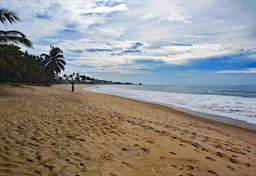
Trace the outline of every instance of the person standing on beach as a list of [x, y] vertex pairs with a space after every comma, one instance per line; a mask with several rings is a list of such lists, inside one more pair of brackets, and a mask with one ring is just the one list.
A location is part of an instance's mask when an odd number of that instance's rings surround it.
[[72, 92], [74, 92], [74, 81], [71, 82], [72, 88]]

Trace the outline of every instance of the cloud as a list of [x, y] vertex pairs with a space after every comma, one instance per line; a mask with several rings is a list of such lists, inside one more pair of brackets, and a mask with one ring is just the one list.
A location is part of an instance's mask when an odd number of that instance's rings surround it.
[[153, 19], [159, 17], [159, 15], [154, 12], [148, 12], [150, 13], [146, 13], [146, 14], [142, 16], [142, 19], [146, 20]]
[[250, 69], [240, 70], [225, 70], [216, 72], [216, 73], [221, 74], [256, 74], [256, 68], [248, 68]]
[[126, 29], [118, 27], [112, 28], [102, 28], [98, 27], [97, 29], [99, 33], [99, 35], [108, 36], [118, 37], [122, 35], [125, 31]]
[[[102, 24], [106, 23], [107, 17], [105, 16], [83, 16], [83, 14], [88, 13], [98, 13], [109, 14], [128, 10], [128, 7], [120, 1], [111, 1], [112, 3], [117, 2], [120, 4], [116, 5], [110, 6], [106, 4], [99, 7], [95, 7], [95, 3], [93, 0], [83, 1], [80, 0], [76, 1], [30, 1], [28, 2], [24, 1], [20, 1], [16, 3], [6, 0], [1, 1], [1, 6], [7, 8], [13, 7], [10, 9], [14, 11], [21, 17], [21, 22], [13, 25], [13, 27], [24, 32], [28, 37], [34, 41], [40, 40], [46, 37], [52, 36], [56, 34], [63, 29], [66, 31], [77, 31], [81, 33], [86, 33], [90, 26], [95, 25]], [[66, 27], [70, 24], [74, 25], [72, 28]], [[31, 26], [28, 28], [27, 26]]]
[[46, 14], [42, 14], [38, 13], [35, 15], [36, 18], [41, 19], [46, 19], [47, 20], [51, 18], [52, 17]]
[[67, 49], [68, 52], [77, 53], [81, 53], [85, 51], [81, 49], [80, 49]]
[[159, 23], [171, 23], [175, 22], [178, 23], [182, 23], [187, 24], [192, 23], [192, 18], [188, 11], [182, 2], [182, 1], [164, 2], [159, 3], [155, 1], [149, 1], [147, 6], [145, 7], [151, 10], [150, 11], [142, 15], [142, 20], [150, 21], [151, 20], [155, 21]]
[[161, 60], [165, 61], [166, 63], [171, 64], [179, 65], [186, 64], [194, 60], [202, 59], [226, 55], [227, 55], [232, 53], [236, 51], [231, 47], [223, 45], [217, 44], [175, 44], [173, 45], [162, 46], [160, 49], [149, 49], [145, 52], [150, 54], [153, 55], [161, 57]]
[[131, 45], [121, 50], [121, 52], [116, 53], [112, 53], [112, 55], [123, 55], [137, 53], [141, 53], [141, 52], [143, 48], [144, 43], [140, 42], [133, 42], [129, 44]]
[[231, 30], [242, 30], [247, 28], [247, 26], [239, 26], [235, 27], [232, 27]]
[[90, 48], [85, 51], [92, 52], [107, 52], [112, 51], [112, 49], [108, 49], [94, 48]]
[[119, 4], [115, 6], [102, 6], [94, 8], [88, 10], [84, 13], [83, 13], [84, 15], [93, 14], [103, 14], [117, 12], [127, 11], [128, 9], [126, 5], [124, 4]]
[[177, 13], [176, 14], [170, 13], [169, 15], [162, 17], [159, 19], [159, 22], [165, 21], [176, 22], [181, 22], [186, 24], [191, 23], [192, 23], [191, 17], [188, 15], [184, 15]]
[[154, 12], [150, 12], [148, 13], [147, 13], [141, 17], [144, 20], [155, 20], [160, 23], [161, 22], [178, 22], [188, 24], [188, 23], [192, 23], [192, 19], [191, 16], [182, 14], [178, 12], [174, 13], [170, 13], [166, 15], [164, 15], [158, 14]]

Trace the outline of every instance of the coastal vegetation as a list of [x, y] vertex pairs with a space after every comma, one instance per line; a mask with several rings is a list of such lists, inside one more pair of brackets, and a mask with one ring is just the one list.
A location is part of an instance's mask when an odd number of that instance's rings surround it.
[[[123, 84], [130, 85], [135, 83], [125, 82], [111, 81], [107, 80], [103, 80], [91, 77], [84, 75], [80, 75], [80, 73], [75, 73], [75, 72], [69, 75], [65, 74], [62, 74], [64, 75], [58, 77], [58, 83], [62, 83], [63, 84], [72, 82], [80, 84]], [[141, 85], [141, 83], [138, 84]]]
[[21, 51], [19, 47], [15, 45], [11, 44], [0, 44], [0, 82], [7, 82], [30, 83], [34, 83], [46, 85], [49, 85], [57, 81], [58, 75], [61, 71], [65, 69], [65, 65], [64, 56], [59, 53], [63, 53], [60, 48], [52, 46], [49, 52], [49, 56], [48, 54], [43, 54], [40, 56], [29, 54], [26, 50], [26, 52]]
[[[14, 30], [5, 31], [0, 29], [0, 82], [7, 82], [30, 83], [37, 83], [47, 85], [49, 85], [55, 82], [58, 75], [61, 71], [65, 70], [66, 63], [64, 59], [63, 51], [58, 47], [50, 46], [49, 54], [42, 54], [39, 56], [31, 54], [21, 51], [21, 48], [17, 44], [23, 45], [26, 47], [33, 48], [32, 43], [22, 32]], [[2, 24], [11, 23], [9, 24], [15, 23], [20, 21], [19, 17], [14, 12], [7, 9], [1, 8], [0, 11], [0, 21]]]

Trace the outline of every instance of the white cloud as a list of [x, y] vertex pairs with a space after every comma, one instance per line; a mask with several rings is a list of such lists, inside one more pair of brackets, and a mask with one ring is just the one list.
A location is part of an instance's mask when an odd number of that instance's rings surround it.
[[98, 31], [104, 35], [108, 35], [110, 36], [117, 37], [121, 35], [125, 32], [125, 29], [124, 28], [116, 27], [114, 28], [97, 28]]
[[181, 5], [181, 3], [177, 1], [168, 2], [164, 1], [160, 3], [159, 3], [156, 1], [149, 1], [146, 6], [143, 7], [150, 10], [150, 11], [146, 13], [141, 16], [142, 20], [153, 20], [159, 23], [162, 22], [175, 22], [189, 24], [187, 23], [192, 23], [192, 18], [187, 12], [183, 5]]
[[231, 28], [231, 30], [242, 30], [247, 28], [247, 26], [239, 26]]
[[148, 12], [150, 13], [146, 13], [146, 14], [142, 16], [142, 19], [147, 20], [152, 19], [160, 16], [158, 15], [157, 14], [153, 12]]
[[212, 57], [222, 56], [236, 52], [237, 51], [228, 46], [217, 44], [191, 44], [193, 45], [183, 46], [179, 46], [172, 45], [164, 46], [158, 49], [154, 49], [154, 50], [150, 49], [145, 52], [152, 55], [161, 56], [163, 61], [170, 64], [174, 64], [178, 65], [185, 64], [190, 61], [198, 59], [202, 59]]
[[174, 13], [170, 13], [165, 15], [158, 14], [155, 12], [151, 12], [147, 13], [141, 17], [144, 20], [155, 20], [160, 23], [161, 22], [178, 22], [188, 24], [188, 23], [192, 23], [191, 17], [189, 15], [185, 15], [178, 12]]
[[171, 13], [167, 16], [161, 17], [159, 20], [159, 22], [165, 21], [176, 22], [181, 22], [186, 24], [191, 23], [192, 23], [191, 17], [188, 15], [183, 15], [178, 13], [174, 14], [175, 13]]
[[[14, 11], [21, 17], [21, 22], [8, 27], [23, 31], [31, 40], [36, 41], [42, 39], [46, 37], [52, 36], [63, 30], [65, 26], [71, 23], [75, 25], [77, 30], [82, 33], [86, 33], [89, 26], [96, 24], [102, 24], [106, 23], [107, 17], [103, 16], [86, 16], [83, 14], [90, 13], [101, 13], [108, 14], [114, 12], [119, 12], [128, 10], [128, 7], [119, 0], [115, 1], [122, 3], [112, 7], [106, 6], [94, 7], [95, 3], [93, 0], [84, 1], [80, 0], [74, 1], [16, 1], [12, 1], [2, 0], [1, 3], [1, 7], [9, 8], [9, 9]], [[41, 17], [36, 18], [39, 13]]]
[[86, 11], [86, 13], [109, 13], [116, 12], [120, 12], [128, 10], [127, 6], [124, 4], [121, 4], [111, 7], [104, 6], [100, 7], [93, 8]]
[[248, 68], [250, 69], [240, 70], [225, 70], [216, 72], [216, 73], [221, 74], [256, 74], [256, 68]]

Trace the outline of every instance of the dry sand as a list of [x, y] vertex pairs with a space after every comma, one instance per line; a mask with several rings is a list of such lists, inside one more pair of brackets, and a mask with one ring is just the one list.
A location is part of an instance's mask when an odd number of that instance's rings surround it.
[[0, 175], [16, 175], [58, 175], [63, 176], [88, 175], [125, 176], [134, 175], [143, 176], [150, 175], [168, 176], [172, 175], [229, 176], [237, 176], [256, 175], [256, 132], [251, 131], [207, 120], [200, 119], [178, 111], [158, 105], [135, 101], [112, 96], [81, 91], [76, 86], [76, 92], [72, 94], [66, 86], [41, 87], [24, 86], [16, 87], [0, 86]]

